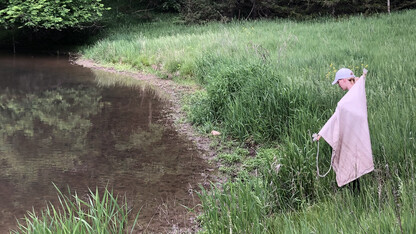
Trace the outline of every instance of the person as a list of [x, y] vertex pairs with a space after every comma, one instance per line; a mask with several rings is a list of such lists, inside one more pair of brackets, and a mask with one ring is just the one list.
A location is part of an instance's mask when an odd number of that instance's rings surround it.
[[[365, 86], [364, 81], [360, 83], [360, 91], [356, 90], [350, 95], [345, 95], [338, 104], [336, 112], [318, 134], [314, 134], [314, 141], [319, 141], [321, 134], [333, 149], [333, 159], [331, 159], [331, 165], [337, 174], [337, 184], [341, 187], [348, 183], [354, 192], [360, 192], [360, 188], [359, 177], [373, 170], [373, 165], [370, 140], [368, 130], [365, 90]], [[365, 79], [367, 72], [364, 68], [362, 77], [356, 77], [351, 69], [345, 68], [341, 68], [336, 74], [332, 85], [338, 84], [341, 89], [348, 92], [352, 89], [359, 79]], [[360, 116], [358, 126], [344, 126], [347, 125], [355, 125], [351, 118], [355, 118], [358, 109], [358, 116]], [[364, 129], [363, 139], [356, 139], [350, 137], [362, 133], [362, 129]], [[363, 147], [360, 150], [359, 144]], [[358, 172], [350, 170], [357, 170], [359, 167]], [[335, 162], [332, 161], [335, 156]], [[366, 127], [361, 127], [366, 125]], [[319, 168], [318, 173], [319, 176]]]
[[[345, 91], [349, 91], [353, 86], [361, 77], [365, 77], [368, 71], [365, 68], [363, 71], [363, 75], [360, 77], [355, 77], [353, 71], [347, 68], [340, 68], [336, 73], [334, 81], [333, 80], [332, 85], [338, 84], [341, 89]], [[314, 141], [318, 141], [321, 137], [322, 136], [318, 135], [314, 137]]]

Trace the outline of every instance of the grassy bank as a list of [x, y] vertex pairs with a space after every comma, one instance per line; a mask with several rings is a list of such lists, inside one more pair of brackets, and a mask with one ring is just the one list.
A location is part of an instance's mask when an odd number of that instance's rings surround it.
[[[190, 97], [187, 103], [189, 120], [206, 132], [215, 128], [243, 144], [256, 146], [256, 156], [243, 149], [237, 149], [233, 152], [220, 154], [219, 159], [225, 166], [223, 170], [230, 173], [232, 182], [222, 190], [212, 189], [217, 196], [211, 196], [209, 192], [203, 192], [202, 197], [205, 215], [202, 219], [205, 230], [212, 233], [232, 231], [243, 232], [260, 232], [277, 228], [284, 224], [290, 232], [301, 232], [300, 225], [309, 220], [315, 225], [307, 226], [309, 231], [331, 232], [335, 230], [347, 230], [355, 223], [350, 211], [356, 212], [363, 225], [373, 228], [376, 217], [382, 213], [385, 221], [381, 227], [367, 231], [400, 231], [406, 219], [414, 217], [416, 198], [415, 181], [416, 143], [414, 137], [416, 126], [415, 118], [416, 68], [413, 63], [416, 52], [416, 11], [405, 11], [388, 15], [378, 15], [367, 18], [323, 19], [317, 21], [297, 22], [281, 20], [268, 21], [235, 22], [227, 24], [214, 23], [201, 26], [185, 26], [165, 20], [137, 25], [129, 25], [109, 30], [104, 38], [81, 52], [87, 57], [108, 65], [126, 69], [151, 71], [160, 74], [170, 73], [201, 85], [204, 89]], [[334, 173], [323, 179], [315, 177], [315, 162], [316, 144], [311, 142], [310, 134], [319, 130], [332, 114], [338, 101], [344, 93], [337, 87], [330, 85], [337, 68], [350, 67], [358, 77], [365, 66], [369, 71], [366, 82], [369, 124], [376, 171], [361, 179], [363, 191], [359, 198], [341, 195], [348, 192], [336, 187]], [[329, 166], [330, 148], [321, 143], [322, 167]], [[350, 206], [350, 210], [342, 208], [343, 200], [348, 201], [344, 206]], [[385, 200], [382, 194], [394, 194]], [[335, 212], [330, 217], [326, 210]], [[408, 207], [397, 211], [397, 207]], [[414, 225], [406, 227], [414, 230]], [[218, 208], [206, 209], [213, 206]]]

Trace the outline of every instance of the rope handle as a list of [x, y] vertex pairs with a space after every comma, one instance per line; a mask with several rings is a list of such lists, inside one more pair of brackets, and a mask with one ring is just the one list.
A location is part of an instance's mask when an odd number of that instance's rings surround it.
[[328, 170], [325, 174], [321, 175], [320, 173], [319, 166], [319, 141], [318, 136], [315, 132], [312, 136], [313, 137], [313, 141], [317, 141], [317, 150], [316, 161], [317, 175], [322, 178], [326, 177], [329, 173], [332, 167], [334, 155], [334, 152], [332, 153], [330, 166]]

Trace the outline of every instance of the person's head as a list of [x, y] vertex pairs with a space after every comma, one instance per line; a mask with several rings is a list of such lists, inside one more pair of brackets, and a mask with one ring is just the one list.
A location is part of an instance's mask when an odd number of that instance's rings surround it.
[[337, 71], [334, 81], [333, 80], [332, 85], [337, 84], [339, 85], [341, 89], [345, 90], [349, 90], [353, 86], [355, 82], [355, 78], [354, 74], [350, 69], [346, 68], [341, 68], [341, 69]]

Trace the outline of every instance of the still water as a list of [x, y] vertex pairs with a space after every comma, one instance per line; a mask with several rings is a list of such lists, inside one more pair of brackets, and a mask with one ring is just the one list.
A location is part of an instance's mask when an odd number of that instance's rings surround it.
[[136, 211], [141, 208], [139, 231], [166, 232], [173, 224], [184, 225], [186, 217], [182, 216], [180, 204], [192, 206], [194, 202], [190, 188], [195, 188], [200, 181], [202, 172], [206, 166], [193, 144], [177, 134], [175, 130], [167, 124], [166, 112], [167, 104], [157, 96], [155, 91], [140, 85], [126, 77], [121, 78], [111, 74], [96, 71], [70, 64], [66, 58], [31, 56], [14, 56], [0, 55], [0, 233], [5, 233], [16, 224], [16, 218], [22, 218], [27, 210], [40, 210], [46, 206], [46, 201], [56, 202], [56, 191], [52, 183], [65, 192], [68, 186], [79, 194], [86, 194], [89, 188], [113, 188], [115, 194], [126, 195], [129, 202]]

